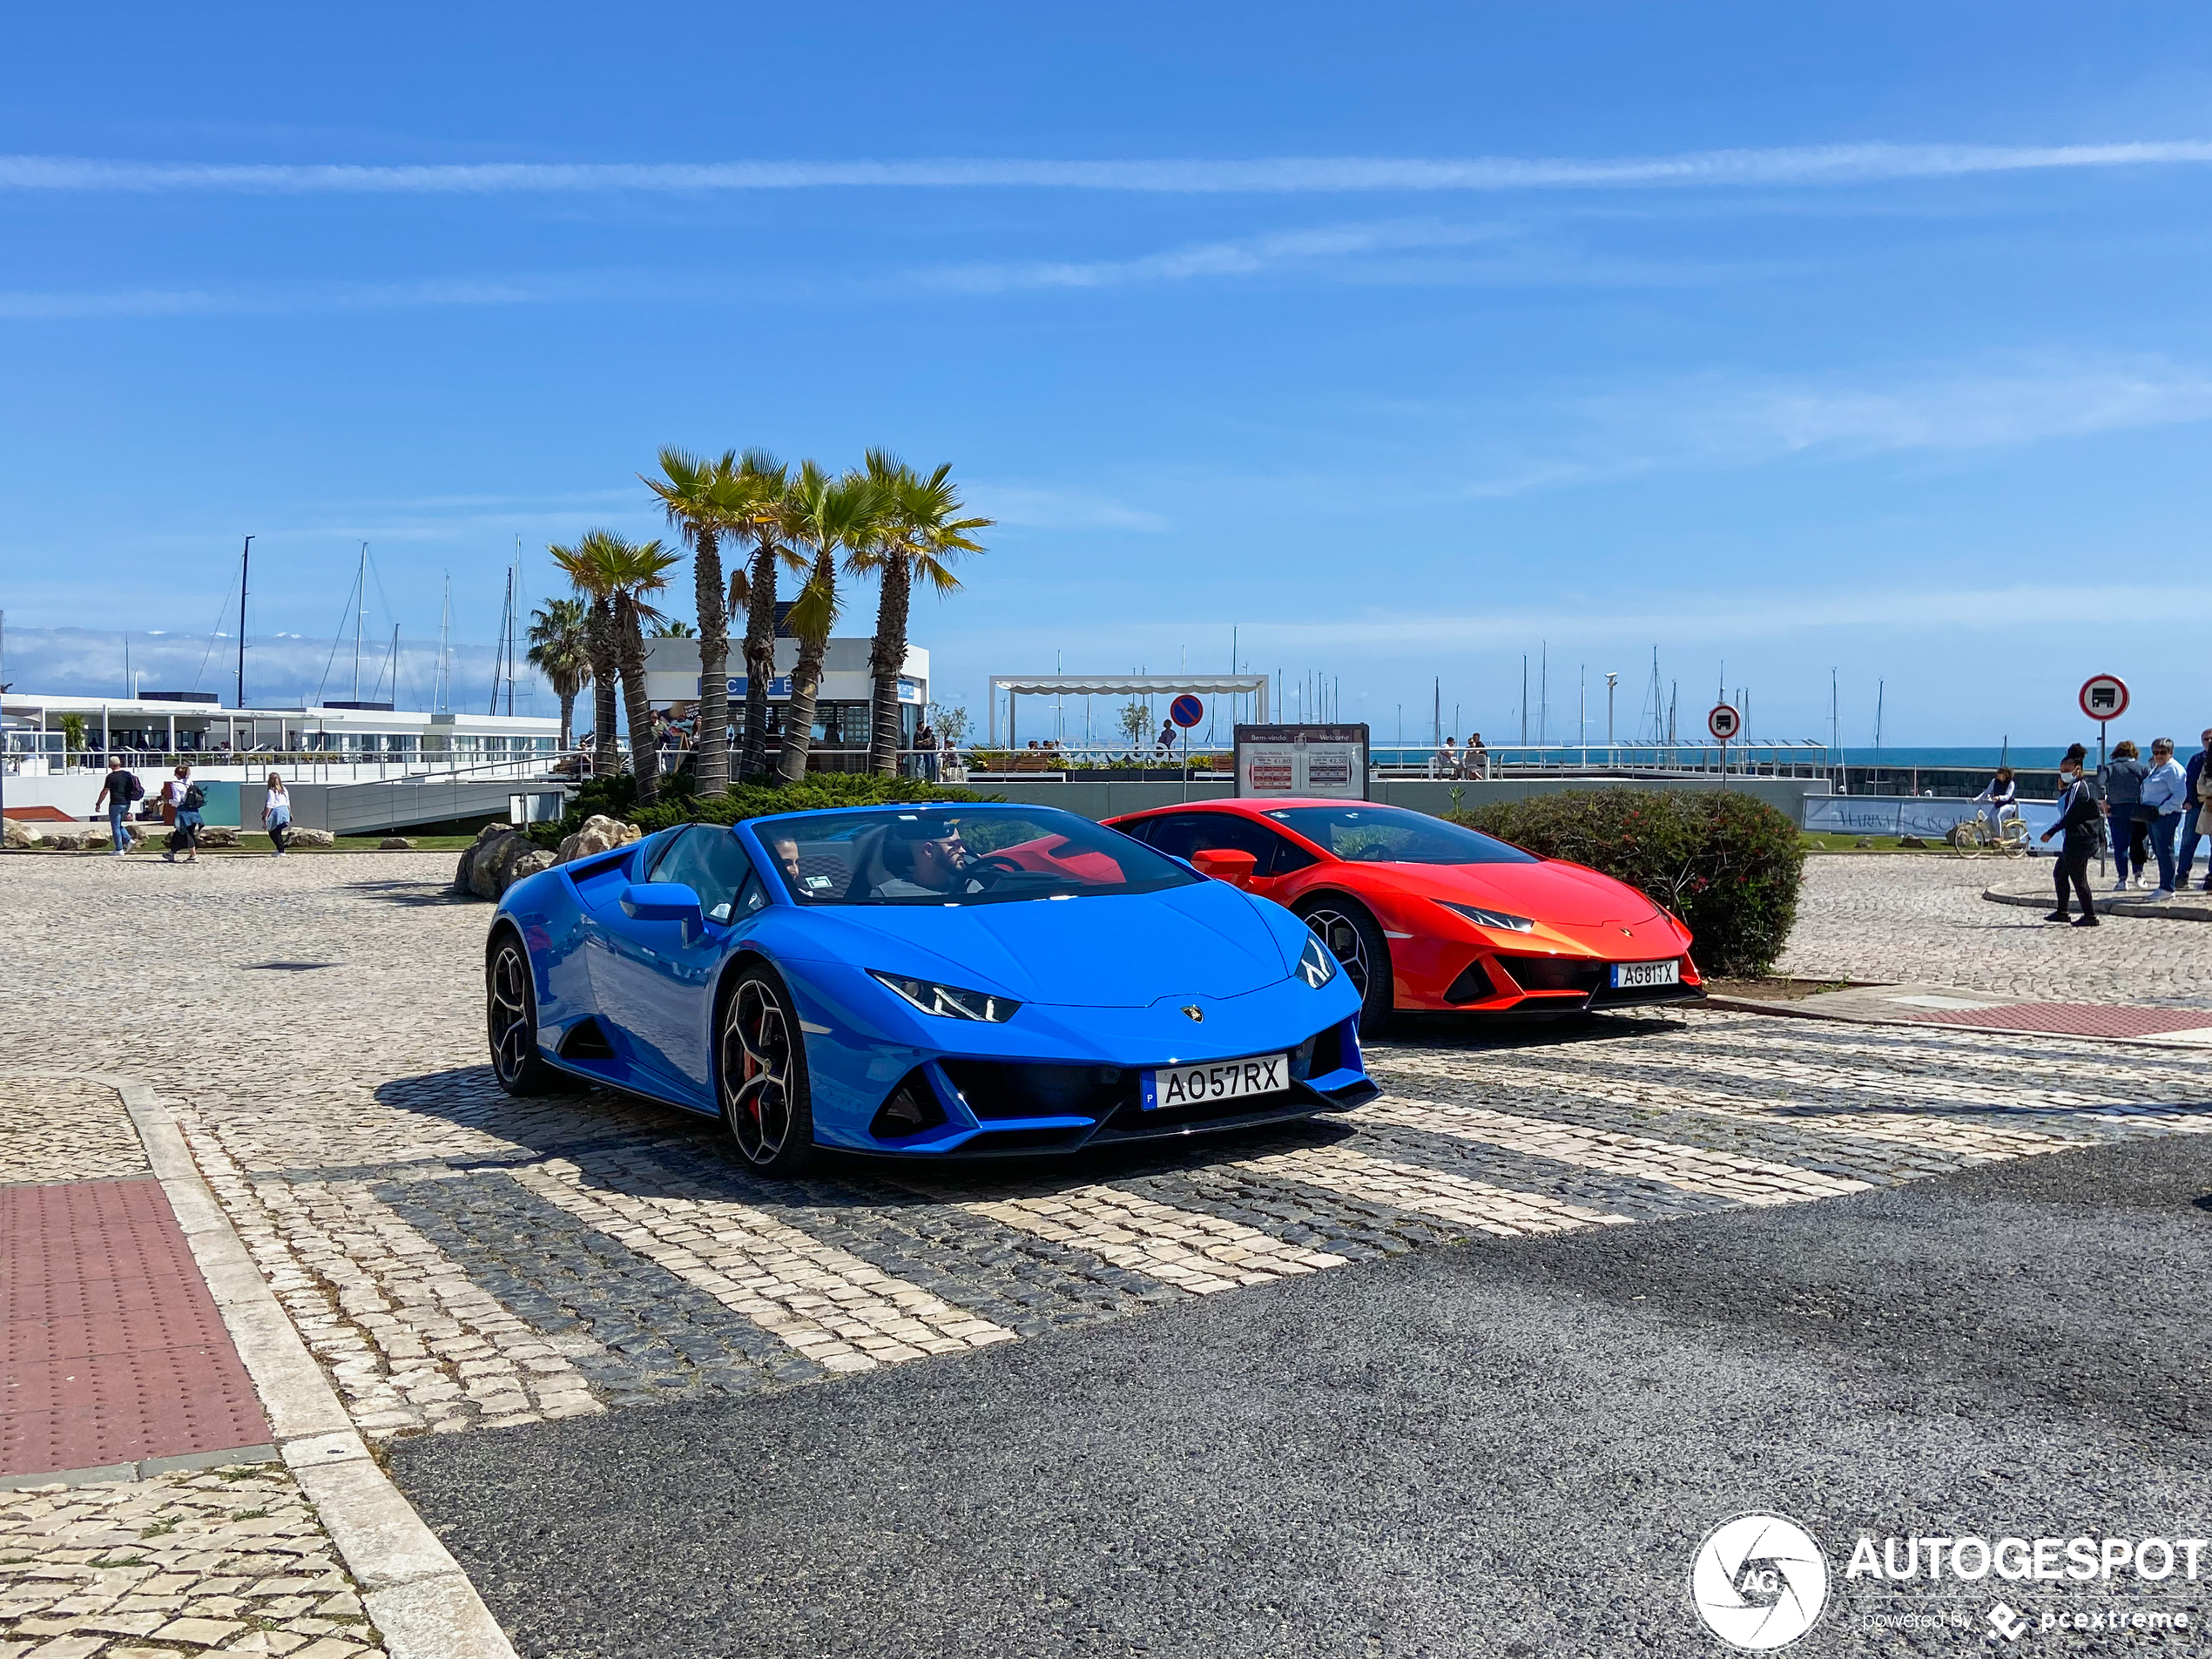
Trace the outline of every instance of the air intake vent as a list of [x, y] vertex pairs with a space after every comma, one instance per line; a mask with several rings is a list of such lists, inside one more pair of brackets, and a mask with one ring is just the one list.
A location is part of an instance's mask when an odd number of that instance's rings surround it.
[[604, 1032], [595, 1017], [587, 1017], [570, 1028], [563, 1037], [557, 1052], [563, 1060], [577, 1062], [610, 1061], [617, 1056]]
[[943, 1124], [948, 1119], [924, 1072], [918, 1068], [907, 1076], [875, 1114], [870, 1123], [869, 1133], [879, 1140], [901, 1140]]
[[1445, 1001], [1453, 1004], [1469, 1004], [1489, 999], [1500, 994], [1483, 962], [1478, 959], [1471, 963], [1452, 983], [1445, 994]]

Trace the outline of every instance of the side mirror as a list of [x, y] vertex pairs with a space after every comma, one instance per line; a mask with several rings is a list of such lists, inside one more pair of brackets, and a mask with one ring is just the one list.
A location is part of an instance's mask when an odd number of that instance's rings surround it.
[[625, 914], [639, 921], [673, 922], [682, 924], [687, 934], [697, 931], [702, 922], [702, 902], [693, 887], [679, 883], [631, 884], [622, 893], [621, 906]]
[[1247, 887], [1256, 875], [1257, 858], [1251, 853], [1227, 849], [1199, 849], [1190, 854], [1191, 866], [1201, 874], [1240, 888]]

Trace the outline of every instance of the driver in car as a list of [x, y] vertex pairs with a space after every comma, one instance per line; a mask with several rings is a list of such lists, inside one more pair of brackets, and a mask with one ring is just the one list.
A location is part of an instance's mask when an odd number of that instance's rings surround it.
[[942, 819], [900, 819], [888, 826], [880, 850], [880, 861], [891, 877], [871, 888], [871, 896], [880, 898], [921, 897], [982, 891], [985, 884], [970, 873], [971, 858], [955, 825]]

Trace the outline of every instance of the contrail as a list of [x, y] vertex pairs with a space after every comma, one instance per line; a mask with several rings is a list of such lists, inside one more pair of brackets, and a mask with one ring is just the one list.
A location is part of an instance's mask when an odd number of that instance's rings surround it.
[[421, 194], [617, 192], [693, 192], [846, 188], [1036, 188], [1176, 193], [1318, 193], [1828, 185], [2043, 171], [2212, 163], [2212, 141], [2172, 140], [2064, 145], [1979, 145], [1874, 143], [1838, 145], [1711, 151], [1665, 156], [1594, 158], [1283, 158], [1240, 160], [1162, 159], [1055, 160], [977, 158], [615, 164], [511, 163], [391, 165], [263, 164], [172, 164], [36, 156], [0, 157], [0, 190], [49, 192]]

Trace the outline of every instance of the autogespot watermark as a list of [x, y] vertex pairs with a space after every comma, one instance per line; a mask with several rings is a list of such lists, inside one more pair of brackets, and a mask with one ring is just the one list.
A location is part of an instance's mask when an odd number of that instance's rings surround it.
[[[2212, 1538], [2182, 1536], [1871, 1534], [1862, 1530], [1851, 1548], [1842, 1585], [1913, 1586], [1920, 1604], [1861, 1611], [1851, 1622], [1865, 1632], [1950, 1631], [2001, 1646], [2041, 1632], [2125, 1635], [2190, 1631], [2199, 1627], [2195, 1608], [2125, 1604], [2113, 1598], [2130, 1583], [2165, 1589], [2212, 1577]], [[1831, 1597], [1828, 1559], [1808, 1530], [1786, 1516], [1758, 1511], [1733, 1517], [1707, 1534], [1692, 1559], [1689, 1595], [1699, 1616], [1714, 1635], [1739, 1649], [1767, 1652], [1792, 1643], [1817, 1624]], [[2106, 1587], [2104, 1599], [2054, 1601], [2040, 1607], [2016, 1607], [2012, 1601], [2092, 1584]], [[1996, 1583], [2007, 1587], [1992, 1606], [1963, 1600], [1944, 1606], [1937, 1597], [1981, 1593]]]

